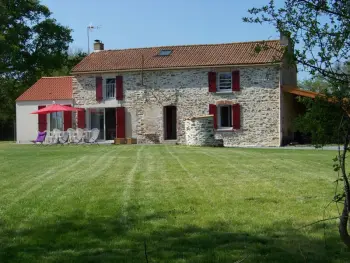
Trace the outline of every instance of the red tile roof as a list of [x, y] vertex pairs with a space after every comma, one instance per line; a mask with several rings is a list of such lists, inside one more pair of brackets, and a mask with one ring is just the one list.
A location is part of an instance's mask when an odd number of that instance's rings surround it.
[[16, 101], [23, 101], [44, 100], [55, 100], [72, 99], [73, 95], [72, 94], [72, 82], [73, 76], [63, 76], [61, 77], [43, 77], [36, 82], [35, 84], [25, 91], [22, 95], [18, 97]]
[[[143, 69], [187, 68], [191, 68], [207, 66], [232, 65], [265, 64], [281, 61], [282, 56], [280, 40], [270, 40], [268, 41], [245, 42], [222, 44], [194, 45], [141, 48], [118, 50], [106, 50], [92, 53], [73, 68], [72, 73], [83, 72], [88, 72], [122, 70], [138, 70], [142, 68], [142, 55], [143, 57]], [[173, 50], [169, 56], [158, 56], [160, 50]], [[258, 44], [262, 46], [268, 46], [272, 48], [262, 50], [258, 53], [254, 51]]]

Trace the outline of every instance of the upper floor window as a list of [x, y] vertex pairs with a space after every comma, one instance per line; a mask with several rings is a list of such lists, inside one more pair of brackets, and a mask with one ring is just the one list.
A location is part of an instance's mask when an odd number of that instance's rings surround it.
[[219, 72], [217, 75], [217, 91], [231, 91], [232, 87], [232, 74], [229, 72]]
[[108, 78], [105, 80], [104, 91], [105, 99], [111, 98], [115, 98], [116, 82], [115, 78]]

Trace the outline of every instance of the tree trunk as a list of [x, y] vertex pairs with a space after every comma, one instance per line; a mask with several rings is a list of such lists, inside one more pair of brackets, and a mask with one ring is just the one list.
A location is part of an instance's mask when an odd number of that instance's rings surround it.
[[350, 248], [350, 237], [349, 235], [347, 225], [348, 227], [349, 215], [348, 206], [346, 198], [345, 199], [343, 211], [340, 217], [339, 230], [340, 235], [341, 239], [345, 245], [349, 248]]

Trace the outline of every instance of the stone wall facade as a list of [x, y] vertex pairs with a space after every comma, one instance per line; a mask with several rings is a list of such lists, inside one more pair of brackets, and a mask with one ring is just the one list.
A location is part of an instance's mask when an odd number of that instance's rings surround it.
[[190, 118], [185, 120], [185, 144], [192, 146], [216, 146], [219, 144], [215, 138], [214, 125], [213, 115], [205, 115], [203, 116], [199, 116]]
[[[185, 120], [192, 117], [209, 114], [209, 104], [216, 104], [222, 102], [235, 104], [239, 102], [241, 109], [241, 129], [233, 131], [215, 131], [215, 138], [223, 140], [225, 146], [279, 146], [281, 141], [280, 124], [280, 70], [278, 66], [270, 65], [262, 66], [220, 68], [215, 68], [176, 70], [165, 70], [138, 72], [115, 72], [111, 74], [89, 75], [77, 75], [76, 80], [73, 84], [73, 97], [77, 106], [86, 107], [113, 107], [124, 106], [126, 110], [126, 137], [136, 137], [140, 143], [162, 143], [164, 139], [164, 107], [171, 105], [177, 107], [177, 143], [182, 144], [186, 143], [185, 128]], [[114, 77], [118, 75], [123, 75], [124, 101], [105, 101], [98, 103], [95, 98], [95, 76], [101, 76], [105, 78]], [[225, 93], [216, 93], [208, 92], [208, 71], [220, 71], [229, 72], [240, 69], [240, 91]]]

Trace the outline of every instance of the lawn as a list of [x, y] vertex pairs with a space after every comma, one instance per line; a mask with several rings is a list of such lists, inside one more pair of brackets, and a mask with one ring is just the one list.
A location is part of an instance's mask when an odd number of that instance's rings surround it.
[[[232, 262], [244, 259], [243, 263], [268, 262], [350, 262], [350, 253], [339, 241], [336, 220], [307, 227], [302, 226], [322, 218], [325, 205], [332, 199], [336, 175], [332, 170], [332, 160], [336, 151], [314, 150], [205, 148], [160, 145], [154, 146], [127, 145], [115, 146], [41, 146], [7, 144], [1, 143], [0, 148], [0, 262], [145, 262], [145, 243], [149, 262]], [[325, 212], [327, 217], [337, 216], [336, 210], [333, 206]]]

